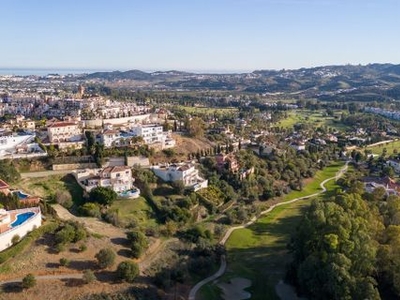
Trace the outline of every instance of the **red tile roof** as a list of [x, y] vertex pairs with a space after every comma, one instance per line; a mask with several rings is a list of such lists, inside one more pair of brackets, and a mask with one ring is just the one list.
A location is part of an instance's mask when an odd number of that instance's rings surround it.
[[57, 127], [61, 127], [72, 126], [77, 125], [76, 123], [72, 122], [56, 122], [52, 124], [47, 127], [53, 127], [51, 128]]
[[0, 179], [0, 189], [8, 189], [9, 187], [9, 185], [4, 181]]

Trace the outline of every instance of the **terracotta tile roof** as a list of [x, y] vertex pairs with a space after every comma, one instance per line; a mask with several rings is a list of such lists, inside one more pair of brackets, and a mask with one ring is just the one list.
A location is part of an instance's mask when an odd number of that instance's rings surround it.
[[53, 128], [60, 127], [72, 126], [77, 125], [76, 123], [72, 122], [56, 122], [48, 126], [49, 127]]
[[0, 189], [8, 189], [9, 187], [9, 185], [4, 181], [0, 179]]
[[115, 130], [107, 130], [102, 133], [104, 134], [116, 134], [120, 132], [116, 130]]

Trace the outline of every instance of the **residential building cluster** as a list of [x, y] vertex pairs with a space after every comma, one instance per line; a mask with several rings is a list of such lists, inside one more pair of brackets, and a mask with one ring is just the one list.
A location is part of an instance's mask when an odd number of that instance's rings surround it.
[[133, 185], [134, 181], [132, 174], [131, 168], [126, 166], [116, 166], [112, 167], [93, 169], [76, 170], [73, 174], [79, 184], [86, 192], [90, 192], [93, 188], [100, 187], [104, 187], [109, 188], [116, 192], [120, 197], [129, 198], [135, 198], [139, 197], [140, 193], [139, 189]]

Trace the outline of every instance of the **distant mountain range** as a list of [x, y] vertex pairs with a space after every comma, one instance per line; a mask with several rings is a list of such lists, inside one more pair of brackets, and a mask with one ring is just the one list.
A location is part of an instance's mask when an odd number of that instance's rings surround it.
[[326, 66], [310, 68], [304, 68], [293, 70], [259, 70], [248, 73], [222, 74], [201, 74], [177, 71], [173, 70], [169, 71], [145, 72], [139, 70], [104, 72], [98, 72], [85, 75], [84, 79], [113, 83], [122, 82], [136, 84], [154, 89], [173, 90], [217, 90], [251, 92], [266, 94], [277, 94], [281, 93], [290, 94], [297, 97], [315, 97], [327, 100], [333, 97], [337, 100], [352, 98], [356, 100], [367, 100], [400, 99], [400, 65], [388, 64], [371, 64], [367, 65]]

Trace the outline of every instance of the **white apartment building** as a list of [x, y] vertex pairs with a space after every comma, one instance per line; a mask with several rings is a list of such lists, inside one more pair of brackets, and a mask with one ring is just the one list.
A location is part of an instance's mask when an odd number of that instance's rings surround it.
[[131, 131], [134, 135], [142, 137], [146, 144], [150, 144], [158, 142], [162, 142], [163, 131], [163, 127], [162, 126], [151, 124], [153, 125], [135, 125], [131, 127]]
[[175, 164], [169, 165], [154, 166], [151, 168], [156, 176], [167, 182], [182, 181], [186, 187], [190, 188], [196, 191], [202, 188], [206, 188], [208, 185], [208, 180], [203, 179], [199, 175], [199, 170], [195, 169], [194, 165], [188, 164], [183, 164], [179, 165]]
[[158, 125], [152, 124], [146, 125], [133, 125], [130, 129], [132, 133], [136, 136], [142, 137], [145, 143], [149, 145], [157, 143], [160, 143], [162, 149], [170, 148], [175, 146], [175, 140], [171, 136], [170, 132], [163, 132], [163, 127]]
[[73, 142], [78, 141], [82, 139], [82, 132], [78, 125], [79, 124], [77, 124], [73, 122], [57, 122], [53, 123], [47, 127], [47, 131], [50, 143], [71, 142]]

